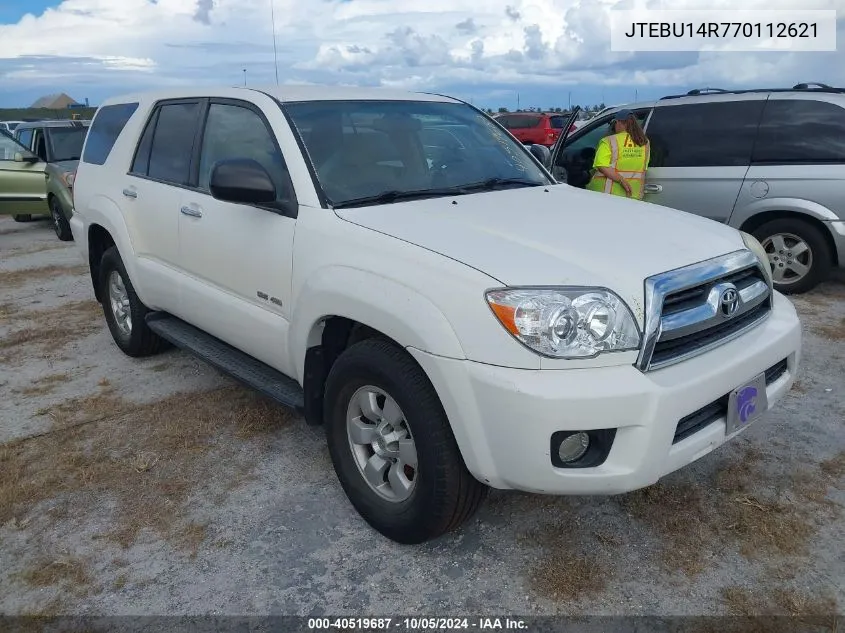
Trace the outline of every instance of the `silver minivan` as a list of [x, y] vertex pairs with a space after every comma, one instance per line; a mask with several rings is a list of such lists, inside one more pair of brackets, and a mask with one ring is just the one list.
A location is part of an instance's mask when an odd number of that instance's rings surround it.
[[[827, 277], [832, 267], [845, 265], [845, 90], [820, 84], [800, 84], [790, 89], [726, 90], [709, 89], [665, 97], [657, 101], [628, 105], [644, 126], [651, 143], [651, 159], [645, 186], [645, 200], [711, 218], [756, 235], [768, 252], [776, 288], [783, 293], [800, 293], [810, 290]], [[572, 186], [584, 187], [589, 179], [596, 146], [607, 133], [614, 109], [595, 118], [578, 130], [560, 138], [550, 157], [554, 177]]]

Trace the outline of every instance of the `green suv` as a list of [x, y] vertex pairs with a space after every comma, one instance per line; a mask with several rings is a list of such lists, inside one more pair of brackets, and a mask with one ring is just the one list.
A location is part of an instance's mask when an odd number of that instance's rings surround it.
[[19, 124], [14, 133], [14, 140], [7, 137], [0, 138], [0, 214], [13, 214], [16, 221], [27, 221], [34, 215], [51, 215], [57, 236], [63, 241], [73, 240], [68, 221], [73, 211], [72, 188], [78, 162], [89, 125], [89, 121], [41, 121]]

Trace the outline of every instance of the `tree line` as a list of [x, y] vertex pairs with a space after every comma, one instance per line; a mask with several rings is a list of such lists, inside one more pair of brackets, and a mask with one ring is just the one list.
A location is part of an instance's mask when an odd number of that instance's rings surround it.
[[[537, 107], [529, 107], [512, 110], [506, 107], [502, 106], [495, 110], [491, 108], [487, 108], [486, 111], [488, 114], [501, 113], [508, 113], [512, 112], [519, 113], [530, 113], [534, 112], [541, 113], [555, 113], [568, 114], [569, 112], [568, 108], [556, 107], [550, 107], [545, 109]], [[593, 105], [581, 106], [581, 110], [588, 112], [597, 112], [604, 109], [607, 106], [603, 103]]]

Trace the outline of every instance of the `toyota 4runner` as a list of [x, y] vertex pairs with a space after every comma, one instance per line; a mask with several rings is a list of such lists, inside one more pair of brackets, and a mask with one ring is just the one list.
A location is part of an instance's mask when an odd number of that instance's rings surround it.
[[89, 265], [93, 287], [116, 345], [131, 357], [155, 354], [166, 342], [186, 349], [279, 402], [301, 411], [308, 424], [323, 424], [338, 479], [359, 514], [383, 535], [402, 543], [419, 543], [455, 528], [475, 512], [489, 487], [558, 495], [615, 494], [648, 486], [741, 433], [789, 390], [798, 368], [801, 327], [792, 304], [774, 289], [767, 255], [755, 238], [720, 223], [655, 205], [589, 192], [555, 182], [535, 155], [486, 114], [454, 98], [373, 89], [287, 87], [182, 89], [112, 98], [97, 110], [75, 179], [72, 232]]

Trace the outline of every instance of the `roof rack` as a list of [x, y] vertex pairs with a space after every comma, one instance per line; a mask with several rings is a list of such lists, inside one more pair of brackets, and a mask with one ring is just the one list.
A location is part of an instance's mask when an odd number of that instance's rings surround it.
[[845, 88], [832, 87], [826, 84], [813, 82], [806, 82], [797, 84], [790, 88], [765, 88], [747, 89], [727, 90], [716, 88], [693, 89], [684, 94], [670, 95], [664, 96], [659, 100], [674, 99], [690, 96], [697, 96], [709, 94], [743, 94], [773, 92], [813, 92], [836, 93], [841, 94], [845, 93]]
[[730, 91], [718, 88], [705, 88], [703, 89], [695, 89], [685, 93], [690, 96], [697, 95], [713, 93], [726, 93]]

